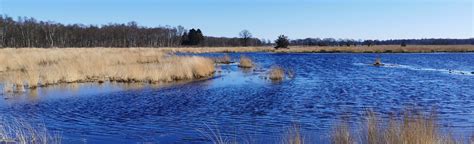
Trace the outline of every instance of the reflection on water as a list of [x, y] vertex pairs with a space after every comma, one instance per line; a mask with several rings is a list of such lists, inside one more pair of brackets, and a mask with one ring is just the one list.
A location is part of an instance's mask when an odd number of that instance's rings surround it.
[[[372, 54], [290, 54], [246, 53], [258, 66], [251, 69], [239, 69], [236, 63], [228, 65], [219, 65], [214, 78], [170, 85], [126, 84], [105, 83], [100, 85], [90, 83], [63, 85], [37, 89], [16, 95], [6, 94], [0, 101], [0, 112], [4, 115], [24, 118], [32, 122], [44, 122], [50, 129], [63, 131], [65, 142], [72, 143], [115, 143], [148, 142], [169, 143], [210, 142], [201, 134], [216, 129], [225, 136], [240, 141], [250, 140], [255, 143], [266, 143], [279, 142], [288, 128], [297, 122], [301, 127], [304, 135], [313, 142], [327, 142], [329, 129], [342, 116], [346, 116], [350, 123], [362, 119], [366, 110], [371, 109], [387, 118], [392, 112], [402, 112], [405, 107], [419, 107], [423, 111], [428, 112], [434, 107], [442, 125], [457, 134], [474, 133], [474, 75], [467, 73], [474, 71], [474, 54], [390, 54], [382, 55], [382, 59], [387, 65], [383, 67], [374, 67], [370, 65], [376, 56]], [[263, 79], [272, 65], [278, 65], [292, 72], [295, 76], [276, 83]], [[230, 54], [234, 61], [238, 61], [240, 53]], [[202, 54], [209, 57], [220, 56], [224, 54]]]

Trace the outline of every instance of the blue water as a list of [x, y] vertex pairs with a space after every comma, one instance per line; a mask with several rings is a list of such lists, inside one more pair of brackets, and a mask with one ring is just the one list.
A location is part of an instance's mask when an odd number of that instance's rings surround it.
[[[61, 131], [64, 143], [132, 143], [141, 142], [164, 143], [211, 143], [206, 134], [218, 133], [224, 138], [231, 141], [258, 143], [269, 143], [282, 142], [290, 126], [299, 125], [306, 140], [311, 143], [318, 142], [328, 142], [330, 129], [341, 120], [342, 116], [348, 117], [349, 122], [356, 124], [363, 119], [366, 110], [373, 110], [382, 117], [399, 114], [408, 108], [415, 108], [423, 112], [429, 112], [433, 110], [437, 113], [441, 127], [459, 136], [474, 133], [474, 73], [474, 53], [397, 54], [381, 54], [382, 60], [387, 66], [375, 67], [370, 65], [378, 55], [372, 54], [284, 54], [262, 53], [243, 53], [256, 62], [256, 68], [248, 70], [238, 68], [236, 63], [228, 65], [218, 65], [218, 71], [213, 78], [174, 85], [159, 86], [153, 85], [133, 85], [106, 83], [101, 85], [93, 84], [80, 84], [43, 88], [15, 96], [4, 94], [0, 100], [0, 112], [3, 117], [15, 117], [33, 123], [44, 123], [50, 131]], [[276, 65], [283, 67], [294, 75], [286, 77], [283, 81], [275, 82], [265, 79], [268, 69]], [[202, 54], [209, 57], [222, 56], [222, 53]], [[241, 54], [229, 54], [236, 62]]]

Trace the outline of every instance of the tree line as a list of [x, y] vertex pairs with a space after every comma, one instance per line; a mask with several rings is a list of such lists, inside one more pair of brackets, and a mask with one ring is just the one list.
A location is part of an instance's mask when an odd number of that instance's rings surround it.
[[384, 40], [361, 40], [345, 39], [323, 38], [324, 39], [318, 38], [307, 38], [305, 39], [298, 39], [292, 40], [290, 41], [290, 45], [310, 46], [351, 46], [364, 45], [368, 46], [379, 45], [474, 45], [474, 38], [466, 39], [433, 39], [435, 38], [427, 39], [406, 39]]
[[259, 46], [265, 43], [258, 39], [250, 37], [240, 38], [212, 37], [203, 35], [203, 32], [199, 29], [192, 29], [188, 31], [183, 26], [172, 27], [168, 26], [164, 27], [148, 27], [140, 26], [135, 22], [130, 22], [126, 24], [110, 24], [99, 26], [94, 25], [72, 24], [67, 25], [49, 21], [39, 21], [33, 18], [24, 17], [20, 17], [16, 20], [8, 16], [0, 15], [0, 47], [90, 47], [166, 47], [197, 46]]
[[239, 37], [234, 38], [205, 36], [201, 29], [194, 29], [186, 30], [183, 26], [172, 27], [168, 26], [162, 27], [148, 27], [140, 26], [135, 22], [131, 22], [124, 24], [110, 24], [99, 26], [94, 25], [72, 24], [64, 24], [48, 21], [39, 21], [33, 18], [23, 17], [19, 17], [16, 21], [11, 17], [4, 15], [0, 15], [0, 47], [100, 47], [190, 47], [188, 46], [219, 47], [254, 46], [275, 45], [280, 48], [284, 48], [289, 45], [308, 46], [350, 46], [365, 45], [369, 46], [376, 45], [474, 45], [474, 38], [466, 39], [408, 39], [386, 40], [356, 40], [352, 39], [316, 38], [311, 38], [290, 40], [285, 36], [281, 35], [274, 43], [269, 40], [254, 38], [248, 30], [244, 30], [239, 33]]

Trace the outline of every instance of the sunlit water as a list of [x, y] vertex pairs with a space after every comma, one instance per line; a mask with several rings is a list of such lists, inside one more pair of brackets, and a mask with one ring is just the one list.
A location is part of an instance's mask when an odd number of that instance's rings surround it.
[[[52, 131], [61, 131], [65, 143], [126, 143], [145, 142], [168, 143], [210, 143], [205, 134], [218, 133], [230, 141], [261, 143], [270, 143], [279, 142], [284, 138], [289, 127], [295, 124], [300, 126], [307, 142], [328, 142], [331, 127], [339, 122], [341, 117], [346, 116], [350, 122], [358, 122], [364, 119], [365, 112], [370, 108], [385, 118], [392, 113], [398, 114], [407, 108], [414, 107], [424, 112], [436, 111], [441, 127], [458, 135], [474, 133], [474, 73], [474, 54], [449, 53], [429, 54], [381, 54], [382, 61], [387, 64], [383, 67], [375, 67], [370, 65], [378, 55], [372, 54], [294, 54], [244, 53], [256, 62], [257, 67], [250, 70], [238, 69], [237, 64], [219, 65], [214, 78], [187, 83], [165, 86], [113, 84], [84, 84], [57, 86], [39, 89], [18, 95], [3, 94], [0, 100], [0, 112], [3, 117], [13, 117], [35, 123], [43, 123]], [[268, 69], [275, 65], [283, 67], [295, 75], [280, 82], [273, 82], [265, 79]], [[210, 57], [221, 56], [224, 54], [203, 54]], [[240, 54], [230, 54], [237, 62]]]

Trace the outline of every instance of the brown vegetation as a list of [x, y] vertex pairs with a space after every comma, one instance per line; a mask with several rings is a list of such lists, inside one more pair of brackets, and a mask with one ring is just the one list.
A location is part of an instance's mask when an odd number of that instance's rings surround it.
[[303, 135], [301, 133], [301, 129], [299, 125], [295, 124], [293, 124], [293, 126], [289, 128], [288, 128], [287, 132], [283, 138], [281, 142], [283, 144], [303, 144], [305, 143], [305, 139]]
[[[363, 122], [354, 122], [361, 125], [356, 125], [355, 127], [351, 127], [347, 121], [343, 121], [335, 126], [330, 134], [330, 142], [336, 144], [356, 144], [360, 143], [375, 144], [453, 144], [469, 142], [470, 143], [474, 142], [474, 136], [469, 139], [455, 138], [449, 133], [445, 133], [441, 132], [434, 113], [424, 114], [408, 110], [399, 117], [392, 117], [385, 120], [380, 119], [374, 112], [370, 111], [367, 112], [366, 120]], [[288, 128], [282, 137], [280, 143], [285, 144], [301, 144], [309, 142], [306, 137], [302, 135], [300, 126], [293, 123], [293, 126]], [[213, 129], [208, 128], [212, 131], [204, 135], [214, 143], [218, 144], [235, 143], [239, 143], [235, 140], [233, 141], [229, 141], [231, 138], [223, 136], [217, 128]], [[253, 140], [244, 140], [250, 142]], [[312, 139], [310, 135], [308, 139]]]
[[240, 62], [238, 66], [242, 68], [252, 68], [254, 66], [253, 61], [249, 58], [245, 56], [241, 56], [240, 58]]
[[13, 143], [26, 144], [60, 144], [62, 141], [62, 137], [59, 132], [53, 133], [49, 132], [43, 124], [33, 125], [24, 121], [10, 118], [10, 121], [6, 121], [5, 118], [0, 118], [0, 143], [5, 144]]
[[160, 48], [161, 50], [169, 52], [176, 52], [199, 53], [226, 52], [264, 52], [287, 53], [419, 53], [442, 52], [474, 52], [474, 45], [407, 45], [406, 47], [402, 47], [399, 45], [377, 45], [375, 46], [336, 46], [322, 46], [324, 47], [316, 46], [291, 46], [287, 49], [275, 49], [272, 47], [213, 47], [191, 48]]
[[136, 48], [126, 49], [104, 48], [64, 48], [60, 49], [0, 49], [0, 81], [8, 83], [10, 87], [14, 87], [14, 90], [21, 90], [24, 88], [32, 88], [63, 83], [90, 82], [102, 82], [106, 81], [121, 82], [134, 82], [155, 83], [168, 82], [180, 80], [188, 80], [205, 77], [212, 75], [214, 71], [214, 63], [211, 59], [193, 56], [179, 56], [169, 55], [156, 49], [146, 49]]
[[378, 46], [373, 46], [367, 47], [369, 46], [339, 47], [335, 46], [321, 47], [293, 47], [289, 49], [283, 49], [275, 51], [281, 53], [420, 53], [443, 52], [474, 52], [474, 45], [443, 45], [445, 46], [437, 45], [409, 45], [405, 47], [402, 47], [398, 45], [376, 45]]
[[273, 48], [269, 47], [189, 47], [173, 48], [166, 47], [162, 48], [158, 48], [164, 52], [175, 53], [179, 52], [184, 53], [230, 53], [235, 53], [254, 52], [272, 52], [273, 50]]
[[229, 55], [225, 54], [224, 56], [216, 58], [214, 60], [215, 63], [225, 64], [229, 64], [232, 63], [231, 58]]
[[[400, 120], [393, 118], [389, 119], [386, 123], [383, 121], [378, 119], [374, 112], [369, 111], [367, 118], [365, 130], [359, 134], [350, 131], [350, 128], [347, 123], [343, 123], [334, 128], [331, 141], [336, 144], [348, 144], [361, 143], [356, 139], [361, 137], [362, 143], [375, 144], [381, 143], [394, 144], [425, 144], [458, 143], [462, 143], [452, 138], [450, 134], [444, 135], [440, 133], [434, 114], [425, 115], [409, 112], [404, 113]], [[382, 126], [383, 124], [387, 124], [387, 126]]]
[[277, 66], [273, 66], [275, 67], [272, 67], [269, 73], [269, 79], [274, 81], [283, 80], [285, 76], [285, 70], [284, 72], [283, 68]]

